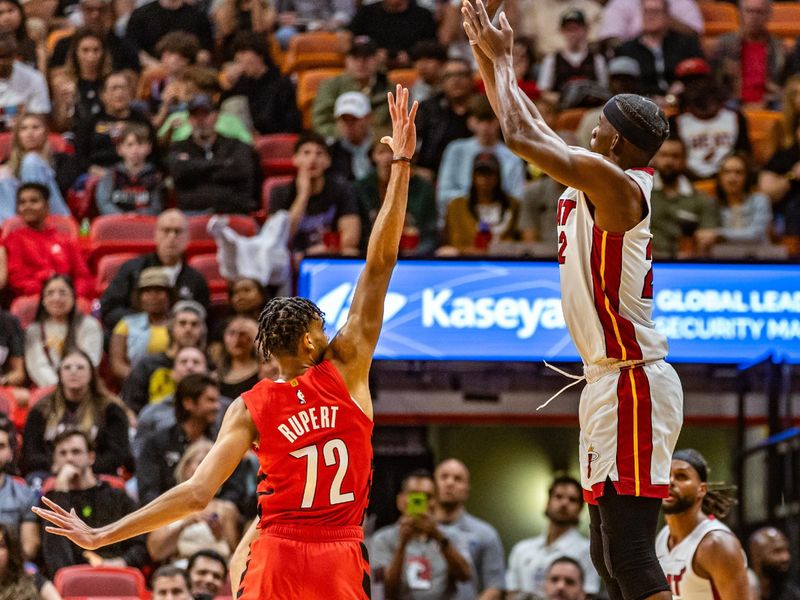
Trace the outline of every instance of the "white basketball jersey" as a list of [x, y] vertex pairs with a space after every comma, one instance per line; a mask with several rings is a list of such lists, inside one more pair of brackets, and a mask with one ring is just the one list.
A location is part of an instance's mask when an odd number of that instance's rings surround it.
[[656, 331], [652, 318], [653, 294], [650, 219], [650, 199], [653, 182], [653, 169], [631, 169], [625, 172], [640, 186], [647, 208], [647, 215], [634, 227], [623, 234], [604, 232], [596, 226], [584, 193], [574, 188], [566, 188], [559, 200], [557, 213], [558, 249], [563, 312], [572, 339], [584, 363], [588, 365], [637, 360], [652, 361], [664, 358], [667, 353], [667, 339]]
[[669, 531], [668, 527], [664, 527], [658, 535], [656, 541], [656, 552], [662, 568], [670, 585], [674, 600], [719, 600], [719, 596], [717, 591], [710, 580], [702, 578], [695, 573], [692, 567], [693, 558], [700, 543], [709, 532], [716, 531], [724, 531], [730, 534], [734, 535], [728, 527], [716, 519], [709, 518], [696, 527], [691, 534], [670, 550], [668, 547]]

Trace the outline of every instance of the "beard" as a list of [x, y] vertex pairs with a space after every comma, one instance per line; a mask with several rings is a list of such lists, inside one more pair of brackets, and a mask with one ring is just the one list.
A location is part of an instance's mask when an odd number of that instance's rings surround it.
[[562, 516], [559, 512], [546, 510], [544, 515], [554, 524], [560, 526], [577, 526], [579, 523], [579, 518], [576, 516], [572, 517], [568, 516]]
[[674, 504], [670, 505], [662, 505], [662, 509], [664, 513], [669, 515], [676, 514], [680, 514], [685, 512], [694, 506], [695, 502], [695, 498], [677, 497]]
[[679, 171], [658, 171], [663, 184], [670, 186], [674, 185], [681, 174]]

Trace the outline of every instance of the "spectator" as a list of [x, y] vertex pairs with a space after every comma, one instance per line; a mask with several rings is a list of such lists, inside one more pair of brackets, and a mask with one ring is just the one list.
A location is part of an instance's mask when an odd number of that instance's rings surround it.
[[242, 96], [246, 98], [254, 129], [262, 134], [299, 132], [302, 126], [301, 115], [296, 103], [294, 85], [289, 77], [282, 75], [280, 69], [272, 60], [265, 36], [257, 33], [243, 33], [236, 38], [233, 44], [234, 62], [224, 72], [231, 86], [223, 95], [223, 99], [236, 96]]
[[122, 381], [131, 374], [132, 365], [147, 354], [157, 354], [166, 350], [170, 344], [166, 325], [169, 312], [174, 299], [174, 292], [170, 285], [170, 279], [163, 267], [148, 267], [140, 272], [137, 287], [136, 304], [139, 312], [123, 316], [113, 329], [109, 347], [109, 360], [113, 374]]
[[715, 242], [728, 242], [740, 245], [755, 245], [768, 243], [769, 226], [772, 217], [769, 197], [754, 190], [756, 182], [755, 173], [751, 168], [747, 158], [739, 154], [732, 154], [722, 160], [717, 178], [717, 197], [721, 205], [721, 227], [717, 229], [700, 231], [696, 234], [701, 250], [708, 250]]
[[144, 72], [140, 81], [138, 97], [143, 100], [147, 101], [150, 113], [155, 115], [159, 111], [165, 89], [171, 83], [178, 80], [195, 61], [200, 50], [200, 44], [198, 38], [194, 34], [183, 31], [172, 31], [161, 38], [155, 46], [155, 51], [158, 58], [158, 64]]
[[[24, 334], [17, 318], [0, 308], [0, 412], [10, 418], [14, 424], [23, 427], [30, 395], [28, 388], [24, 386], [27, 379], [24, 364]], [[0, 248], [0, 255], [2, 255], [2, 248]]]
[[562, 556], [554, 560], [548, 568], [544, 585], [544, 600], [585, 600], [586, 596], [584, 589], [584, 575], [582, 565], [572, 557]]
[[260, 192], [260, 168], [253, 149], [239, 140], [218, 134], [215, 129], [219, 114], [217, 106], [210, 96], [201, 93], [188, 102], [189, 119], [192, 129], [191, 138], [172, 144], [167, 158], [168, 170], [174, 181], [178, 208], [189, 214], [214, 213], [248, 213], [253, 209], [257, 192]]
[[563, 13], [561, 17], [560, 31], [565, 41], [561, 50], [545, 56], [540, 67], [537, 85], [539, 90], [562, 93], [567, 84], [582, 80], [588, 80], [595, 81], [604, 87], [608, 86], [608, 75], [605, 59], [601, 53], [593, 51], [589, 48], [588, 37], [588, 24], [584, 15], [580, 10], [570, 9]]
[[489, 152], [481, 152], [474, 157], [472, 173], [472, 182], [468, 195], [454, 198], [447, 207], [443, 237], [445, 246], [439, 249], [441, 255], [474, 254], [485, 254], [491, 242], [497, 240], [512, 240], [518, 238], [518, 219], [519, 207], [518, 200], [508, 195], [503, 189], [500, 164], [496, 156]]
[[717, 50], [713, 60], [714, 70], [728, 97], [739, 99], [743, 105], [769, 106], [773, 107], [779, 103], [782, 83], [786, 66], [786, 57], [781, 39], [770, 34], [767, 27], [771, 15], [772, 5], [771, 0], [739, 0], [740, 9], [741, 29], [725, 34], [719, 38]]
[[796, 144], [796, 129], [795, 124], [800, 122], [800, 73], [788, 77], [783, 89], [783, 98], [782, 105], [783, 119], [779, 126], [780, 138], [778, 145], [779, 147], [788, 148]]
[[473, 93], [472, 82], [472, 70], [468, 62], [458, 59], [449, 59], [443, 67], [441, 77], [442, 81], [440, 93], [420, 103], [416, 120], [418, 148], [416, 165], [427, 171], [431, 180], [438, 169], [446, 146], [453, 140], [470, 137], [471, 133], [467, 124], [470, 101]]
[[10, 33], [0, 33], [0, 108], [2, 112], [1, 125], [7, 130], [12, 129], [16, 116], [24, 112], [46, 114], [51, 111], [51, 106], [47, 84], [43, 75], [35, 69], [17, 60], [19, 49], [15, 36]]
[[[226, 560], [231, 556], [239, 541], [239, 513], [235, 505], [228, 500], [213, 498], [203, 511], [181, 520], [150, 532], [147, 537], [147, 548], [151, 559], [158, 562], [167, 561], [182, 563], [199, 550], [213, 550]], [[176, 467], [174, 475], [177, 484], [187, 481], [194, 473], [200, 463], [211, 450], [212, 442], [204, 438], [200, 438], [187, 447]]]
[[[94, 468], [96, 459], [100, 459], [102, 451], [98, 449], [96, 454], [90, 438], [85, 431], [67, 428], [54, 438], [52, 469], [54, 476], [53, 488], [43, 496], [69, 511], [73, 509], [79, 512], [89, 527], [99, 527], [113, 522], [134, 511], [136, 507], [124, 490], [110, 485], [108, 481], [98, 477]], [[51, 577], [62, 567], [88, 563], [93, 565], [142, 567], [147, 561], [147, 553], [142, 535], [89, 552], [83, 550], [64, 537], [50, 533], [44, 533], [42, 542], [45, 570]]]
[[126, 38], [140, 51], [140, 60], [146, 64], [155, 64], [156, 45], [169, 32], [182, 31], [196, 35], [201, 47], [205, 52], [205, 57], [202, 52], [198, 57], [198, 62], [205, 63], [210, 62], [210, 53], [214, 48], [214, 43], [211, 24], [208, 17], [197, 7], [182, 0], [158, 0], [158, 1], [144, 4], [133, 10], [126, 28]]
[[27, 373], [36, 387], [55, 386], [58, 382], [58, 368], [65, 353], [77, 348], [87, 354], [95, 368], [99, 366], [103, 350], [103, 332], [101, 324], [92, 316], [84, 314], [77, 307], [74, 287], [70, 278], [65, 275], [53, 275], [44, 282], [35, 318], [31, 326], [26, 329], [25, 350], [25, 364]]
[[17, 213], [25, 225], [9, 233], [2, 242], [7, 261], [7, 273], [3, 273], [2, 262], [0, 260], [0, 283], [6, 281], [11, 293], [15, 295], [37, 295], [41, 293], [43, 281], [54, 274], [66, 274], [72, 277], [78, 296], [90, 299], [94, 292], [94, 279], [89, 271], [76, 240], [60, 232], [46, 222], [49, 211], [49, 188], [39, 183], [23, 183], [17, 190], [16, 199]]
[[[616, 46], [626, 41], [639, 37], [645, 28], [641, 4], [641, 0], [609, 0], [602, 9], [602, 20], [598, 34], [598, 38], [609, 42], [611, 46]], [[703, 16], [696, 0], [668, 0], [667, 5], [670, 26], [678, 32], [689, 35], [702, 35], [704, 30]]]
[[[92, 29], [84, 28], [77, 31], [72, 37], [65, 65], [61, 73], [74, 87], [77, 93], [76, 102], [71, 106], [63, 107], [67, 110], [73, 109], [72, 124], [88, 120], [102, 111], [103, 107], [100, 99], [102, 83], [105, 78], [111, 72], [112, 66], [110, 53], [104, 44], [104, 36]], [[57, 105], [65, 100], [62, 97], [56, 96], [53, 101]], [[57, 87], [54, 79], [53, 87]], [[56, 107], [56, 111], [63, 110]]]
[[331, 166], [329, 171], [351, 181], [365, 177], [371, 168], [370, 151], [374, 139], [370, 127], [371, 111], [369, 100], [363, 93], [354, 91], [342, 94], [336, 100], [334, 111], [336, 122], [337, 135], [334, 141], [330, 144]]
[[424, 40], [437, 40], [437, 26], [433, 14], [428, 10], [419, 6], [412, 0], [382, 0], [374, 3], [362, 5], [353, 18], [349, 27], [354, 36], [367, 36], [374, 40], [381, 51], [386, 57], [384, 62], [388, 68], [409, 67], [412, 63], [407, 51], [417, 42]]
[[359, 253], [360, 225], [357, 199], [354, 188], [347, 181], [335, 176], [327, 176], [326, 171], [330, 165], [329, 149], [322, 137], [313, 133], [302, 134], [295, 145], [293, 163], [297, 169], [297, 175], [290, 184], [274, 189], [269, 200], [270, 214], [286, 209], [289, 213], [291, 242], [290, 247], [298, 255], [310, 255], [334, 252], [350, 255]]
[[7, 417], [0, 415], [0, 526], [5, 526], [13, 535], [19, 539], [24, 560], [31, 561], [37, 557], [41, 541], [40, 536], [40, 530], [37, 518], [31, 511], [37, 500], [36, 493], [25, 484], [23, 480], [13, 477], [16, 473], [16, 439], [17, 435], [13, 425]]
[[790, 579], [791, 554], [788, 539], [784, 533], [773, 527], [762, 527], [754, 532], [749, 540], [750, 566], [756, 574], [761, 592], [760, 600], [800, 600], [800, 587]]
[[[533, 41], [523, 35], [522, 37], [516, 37], [513, 41], [512, 53], [513, 57], [513, 66], [519, 89], [532, 100], [538, 100], [541, 95], [536, 79], [535, 73], [538, 69], [533, 50]], [[477, 91], [481, 94], [485, 94], [485, 86], [482, 80], [477, 83]]]
[[158, 568], [153, 574], [151, 578], [152, 596], [153, 600], [192, 600], [190, 593], [190, 580], [187, 572], [171, 565], [165, 565]]
[[351, 21], [354, 11], [353, 3], [348, 0], [277, 0], [276, 4], [278, 28], [274, 34], [284, 51], [288, 46], [291, 38], [303, 29], [307, 31], [316, 31], [320, 30], [333, 31], [341, 29]]
[[512, 548], [506, 578], [506, 590], [532, 593], [544, 595], [548, 569], [555, 558], [566, 556], [575, 560], [582, 566], [585, 577], [583, 589], [588, 594], [596, 594], [599, 590], [599, 578], [592, 564], [589, 551], [589, 541], [577, 531], [577, 526], [580, 513], [583, 507], [583, 492], [579, 482], [569, 476], [562, 476], [555, 479], [549, 490], [549, 498], [545, 514], [549, 522], [547, 532], [535, 537], [521, 541]]
[[47, 116], [39, 114], [22, 114], [15, 122], [12, 137], [9, 159], [2, 169], [2, 178], [8, 178], [8, 185], [2, 185], [3, 195], [8, 194], [8, 198], [2, 196], [2, 203], [10, 208], [14, 206], [13, 196], [20, 182], [36, 182], [45, 185], [50, 193], [49, 214], [70, 216], [71, 212], [64, 199], [66, 192], [78, 175], [77, 165], [74, 157], [62, 152], [54, 152], [50, 147], [48, 137]]
[[224, 319], [218, 320], [210, 336], [208, 351], [209, 358], [215, 363], [219, 363], [222, 355], [222, 344], [224, 332], [230, 320], [238, 316], [246, 317], [258, 321], [261, 312], [268, 299], [274, 296], [258, 280], [245, 277], [239, 277], [228, 283], [228, 299], [227, 304], [231, 313]]
[[131, 122], [140, 123], [150, 128], [150, 122], [146, 114], [131, 105], [134, 95], [134, 74], [129, 72], [112, 72], [104, 79], [101, 94], [103, 110], [84, 121], [77, 123], [75, 127], [75, 151], [82, 171], [88, 171], [91, 175], [101, 176], [119, 160], [115, 143], [125, 125]]
[[410, 98], [419, 102], [426, 100], [439, 92], [441, 71], [447, 59], [447, 49], [438, 42], [431, 40], [422, 40], [414, 45], [410, 51], [410, 56], [418, 77], [410, 89]]
[[[397, 508], [402, 513], [398, 522], [378, 530], [371, 539], [371, 567], [375, 575], [376, 582], [383, 580], [386, 598], [435, 598], [444, 600], [455, 598], [455, 582], [469, 582], [472, 574], [466, 542], [454, 531], [447, 534], [437, 526], [432, 514], [432, 506], [436, 491], [433, 478], [428, 471], [416, 471], [404, 478], [400, 492], [397, 496]], [[413, 510], [410, 506], [409, 498], [413, 498]]]
[[750, 153], [751, 148], [749, 139], [747, 122], [741, 113], [724, 107], [721, 93], [717, 85], [711, 81], [700, 81], [695, 85], [687, 86], [683, 95], [683, 109], [681, 113], [670, 120], [670, 135], [681, 137], [687, 150], [687, 169], [691, 177], [698, 179], [715, 177], [719, 169], [722, 159], [733, 152]]
[[[409, 184], [407, 207], [404, 227], [400, 248], [404, 255], [432, 255], [438, 244], [438, 234], [435, 195], [433, 186], [429, 180], [412, 172]], [[366, 245], [379, 210], [385, 198], [389, 180], [393, 156], [391, 148], [380, 142], [375, 142], [370, 153], [374, 168], [366, 177], [357, 181], [355, 185], [357, 190], [361, 214], [362, 241], [361, 246], [362, 253], [366, 253]]]
[[473, 183], [473, 171], [472, 166], [477, 155], [490, 152], [498, 160], [500, 167], [500, 178], [503, 191], [510, 197], [521, 198], [525, 179], [524, 162], [512, 152], [501, 140], [499, 123], [486, 96], [474, 96], [469, 103], [468, 127], [473, 133], [472, 137], [456, 140], [448, 144], [444, 152], [436, 183], [437, 191], [437, 207], [439, 215], [446, 216], [448, 206], [454, 198], [467, 196]]
[[589, 38], [591, 43], [598, 40], [597, 34], [602, 15], [602, 6], [594, 0], [517, 0], [509, 9], [509, 19], [511, 23], [518, 23], [518, 33], [515, 25], [515, 32], [530, 39], [534, 40], [536, 55], [543, 56], [563, 49], [564, 40], [559, 31], [560, 19], [565, 10], [573, 9], [579, 10], [584, 14], [589, 25]]
[[0, 523], [0, 597], [4, 600], [62, 600], [54, 585], [38, 573], [31, 575], [27, 573], [24, 567], [25, 558], [20, 546], [20, 542], [7, 525]]
[[101, 215], [128, 213], [151, 215], [158, 215], [163, 211], [162, 200], [163, 177], [153, 164], [147, 160], [152, 151], [151, 132], [146, 126], [138, 123], [130, 123], [125, 125], [116, 141], [116, 152], [122, 160], [106, 171], [99, 181], [95, 190], [95, 200], [98, 211]]
[[[112, 67], [113, 71], [130, 70], [137, 72], [141, 70], [136, 47], [126, 40], [119, 37], [113, 31], [114, 17], [114, 6], [112, 0], [80, 0], [80, 18], [85, 28], [89, 29], [102, 36], [111, 58]], [[74, 38], [74, 34], [59, 39], [52, 52], [49, 62], [50, 70], [62, 66], [66, 63], [68, 54]]]
[[686, 151], [683, 141], [676, 137], [671, 137], [664, 142], [652, 161], [655, 172], [651, 197], [651, 230], [653, 235], [652, 252], [655, 259], [691, 258], [695, 253], [694, 242], [695, 235], [706, 236], [706, 232], [718, 228], [720, 224], [720, 218], [718, 206], [714, 200], [696, 190], [686, 175]]
[[253, 387], [260, 380], [259, 375], [260, 364], [255, 351], [255, 342], [258, 331], [258, 325], [256, 321], [246, 317], [235, 317], [229, 323], [224, 331], [222, 360], [218, 370], [221, 395], [230, 398], [236, 398]]
[[520, 201], [519, 222], [520, 237], [522, 241], [529, 242], [550, 243], [554, 257], [557, 246], [557, 229], [552, 225], [555, 221], [557, 214], [557, 203], [553, 200], [560, 197], [566, 187], [542, 172], [539, 177], [526, 184]]
[[18, 52], [18, 60], [35, 69], [41, 69], [36, 44], [31, 38], [27, 29], [26, 15], [21, 4], [16, 0], [3, 0], [0, 4], [0, 34], [12, 34], [15, 38], [17, 42]]
[[623, 44], [617, 50], [617, 56], [628, 56], [635, 59], [640, 64], [641, 76], [640, 86], [643, 94], [659, 97], [664, 96], [675, 77], [674, 72], [676, 67], [682, 60], [693, 57], [703, 57], [697, 36], [680, 33], [672, 28], [667, 7], [667, 0], [642, 0], [641, 6], [643, 25], [642, 34]]
[[211, 11], [211, 17], [215, 26], [216, 44], [218, 49], [217, 56], [224, 63], [228, 62], [233, 59], [233, 42], [237, 35], [246, 32], [261, 34], [265, 36], [274, 30], [276, 14], [273, 3], [268, 0], [245, 1], [239, 0], [222, 0], [212, 4]]
[[[336, 99], [342, 94], [349, 91], [360, 91], [369, 97], [372, 108], [372, 126], [379, 130], [391, 127], [386, 100], [386, 94], [391, 88], [385, 75], [379, 71], [379, 61], [377, 57], [377, 46], [369, 37], [357, 36], [353, 40], [346, 57], [344, 72], [323, 82], [320, 86], [315, 97], [312, 110], [313, 130], [325, 137], [333, 137], [335, 133], [335, 124], [334, 109]], [[417, 118], [417, 127], [419, 130], [419, 122]]]
[[180, 300], [173, 306], [167, 324], [167, 328], [170, 344], [165, 352], [145, 355], [134, 365], [130, 375], [123, 383], [122, 398], [128, 407], [137, 415], [147, 404], [158, 404], [174, 393], [177, 382], [170, 373], [175, 366], [174, 362], [181, 349], [189, 347], [202, 350], [205, 346], [206, 338], [206, 310], [199, 303], [189, 300]]
[[224, 559], [217, 553], [212, 550], [202, 550], [195, 553], [189, 560], [187, 568], [191, 582], [191, 592], [195, 599], [216, 597], [221, 594], [221, 590], [227, 576], [227, 565]]
[[116, 474], [119, 468], [131, 466], [131, 454], [128, 439], [128, 419], [119, 400], [107, 392], [88, 356], [80, 350], [72, 350], [64, 356], [59, 367], [59, 381], [55, 390], [36, 404], [31, 410], [25, 427], [22, 460], [23, 470], [30, 480], [49, 470], [56, 437], [67, 429], [76, 427], [85, 433], [97, 451], [97, 461], [94, 465], [95, 473]]
[[168, 209], [159, 215], [155, 229], [155, 252], [142, 255], [123, 264], [105, 291], [101, 299], [101, 313], [103, 323], [106, 329], [111, 330], [123, 315], [134, 313], [132, 300], [141, 271], [146, 268], [156, 266], [164, 267], [170, 278], [170, 285], [175, 290], [178, 300], [195, 300], [207, 309], [209, 305], [209, 290], [204, 276], [186, 264], [184, 256], [189, 239], [187, 218], [180, 210]]
[[492, 600], [501, 598], [505, 586], [504, 575], [504, 550], [497, 531], [488, 523], [469, 514], [465, 508], [470, 490], [470, 472], [461, 461], [452, 458], [440, 462], [434, 473], [437, 493], [434, 511], [435, 519], [446, 536], [452, 530], [457, 532], [467, 540], [473, 569], [471, 582], [459, 584], [457, 598], [465, 600], [471, 599]]
[[793, 143], [789, 146], [779, 150], [773, 155], [764, 167], [759, 177], [759, 189], [770, 198], [773, 211], [776, 215], [775, 226], [775, 234], [786, 236], [796, 241], [800, 240], [800, 117], [796, 117], [792, 127]]

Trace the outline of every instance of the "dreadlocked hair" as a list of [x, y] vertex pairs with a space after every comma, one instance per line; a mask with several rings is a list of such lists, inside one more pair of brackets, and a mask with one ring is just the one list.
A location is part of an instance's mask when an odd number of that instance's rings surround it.
[[737, 490], [736, 486], [727, 486], [723, 484], [715, 483], [709, 483], [707, 487], [707, 492], [702, 502], [702, 510], [705, 514], [712, 515], [720, 519], [726, 517], [729, 513], [731, 509], [737, 502]]
[[298, 297], [275, 297], [267, 302], [258, 319], [259, 330], [256, 340], [258, 350], [267, 360], [273, 355], [295, 354], [299, 338], [308, 331], [311, 324], [314, 320], [320, 320], [324, 325], [324, 313], [312, 302], [306, 299]]

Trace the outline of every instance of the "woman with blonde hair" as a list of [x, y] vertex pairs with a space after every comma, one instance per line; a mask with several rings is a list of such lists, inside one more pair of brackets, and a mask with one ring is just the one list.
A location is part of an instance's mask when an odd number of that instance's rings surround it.
[[95, 446], [97, 458], [93, 468], [96, 473], [115, 475], [121, 467], [132, 469], [132, 458], [128, 435], [129, 421], [121, 402], [106, 390], [89, 356], [80, 349], [72, 349], [65, 354], [58, 368], [58, 383], [55, 390], [36, 404], [30, 411], [24, 432], [25, 442], [22, 453], [22, 468], [28, 478], [33, 479], [38, 474], [49, 475], [53, 449], [53, 441], [58, 434], [68, 427], [77, 427], [87, 434]]

